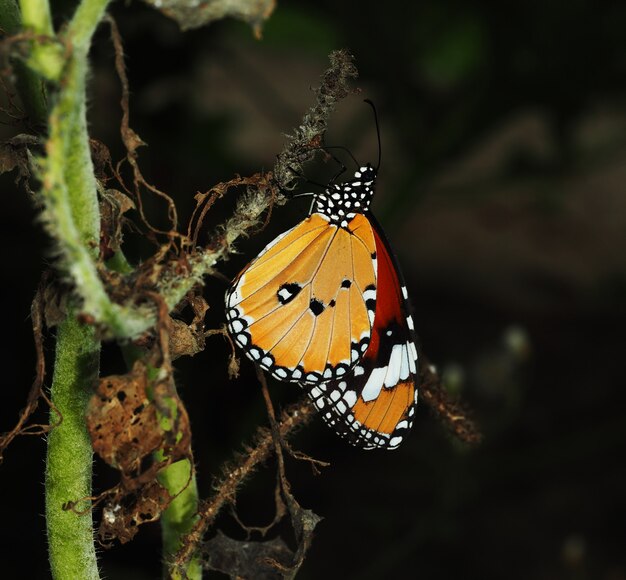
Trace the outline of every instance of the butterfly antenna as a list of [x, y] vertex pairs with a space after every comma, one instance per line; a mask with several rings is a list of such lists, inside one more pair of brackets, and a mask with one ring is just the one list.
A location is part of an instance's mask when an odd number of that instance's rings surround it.
[[[319, 147], [324, 150], [333, 149], [337, 149], [342, 150], [347, 153], [352, 160], [355, 164], [357, 168], [361, 167], [361, 166], [356, 159], [350, 150], [346, 147], [340, 145], [337, 145], [333, 146], [329, 146]], [[337, 161], [339, 161], [333, 156], [331, 157]]]
[[379, 124], [378, 120], [377, 111], [375, 106], [373, 102], [369, 99], [364, 99], [364, 101], [372, 107], [373, 112], [376, 126], [378, 143], [378, 162], [376, 168], [377, 173], [380, 167], [381, 159], [381, 144]]
[[323, 189], [326, 189], [327, 185], [311, 180], [308, 178], [291, 166], [288, 166], [288, 169], [293, 173], [299, 178], [312, 185], [314, 185]]

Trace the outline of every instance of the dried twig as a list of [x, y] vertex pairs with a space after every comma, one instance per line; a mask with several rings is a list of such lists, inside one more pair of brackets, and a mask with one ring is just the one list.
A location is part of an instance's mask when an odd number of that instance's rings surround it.
[[[45, 360], [43, 346], [43, 324], [45, 304], [44, 294], [48, 279], [47, 271], [42, 277], [37, 291], [31, 305], [31, 316], [36, 355], [36, 375], [28, 395], [26, 406], [21, 410], [19, 420], [13, 429], [0, 437], [0, 464], [3, 459], [3, 453], [17, 435], [41, 435], [47, 433], [53, 428], [61, 424], [62, 420], [61, 415], [44, 391], [43, 386], [45, 375]], [[25, 426], [27, 421], [37, 408], [40, 398], [44, 399], [49, 406], [58, 416], [58, 420], [52, 425], [35, 424]]]
[[[146, 181], [141, 172], [137, 160], [137, 149], [145, 144], [136, 132], [129, 125], [129, 85], [125, 68], [123, 47], [120, 33], [113, 17], [108, 14], [105, 18], [111, 27], [111, 36], [115, 53], [115, 67], [121, 84], [122, 92], [121, 100], [122, 116], [120, 132], [124, 144], [127, 150], [127, 156], [117, 164], [116, 177], [129, 194], [132, 194], [125, 185], [120, 173], [121, 164], [126, 160], [131, 167], [133, 174], [134, 196], [142, 220], [152, 233], [166, 235], [171, 240], [182, 235], [177, 232], [178, 223], [177, 210], [174, 202], [170, 196]], [[150, 224], [144, 213], [141, 191], [142, 186], [166, 201], [168, 209], [168, 214], [171, 224], [171, 229], [167, 231], [156, 228]]]
[[435, 367], [422, 354], [421, 359], [420, 384], [420, 394], [441, 422], [449, 429], [451, 433], [464, 443], [477, 444], [482, 440], [482, 434], [470, 416], [468, 409], [446, 391], [438, 374]]

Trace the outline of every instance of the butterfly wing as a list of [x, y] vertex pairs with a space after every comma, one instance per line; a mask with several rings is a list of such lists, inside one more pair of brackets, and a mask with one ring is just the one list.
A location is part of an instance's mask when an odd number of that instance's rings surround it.
[[407, 292], [395, 259], [380, 227], [371, 215], [370, 220], [374, 228], [378, 264], [376, 309], [371, 341], [362, 358], [349, 374], [339, 380], [305, 388], [326, 422], [353, 445], [366, 449], [380, 448], [396, 449], [411, 429], [417, 401], [417, 352], [413, 321], [409, 311]]
[[356, 214], [345, 227], [330, 222], [328, 218], [318, 213], [313, 214], [271, 242], [236, 278], [226, 296], [228, 327], [235, 341], [249, 357], [278, 379], [309, 384], [317, 384], [346, 375], [367, 348], [370, 341], [376, 301], [376, 242], [371, 224], [363, 214]]

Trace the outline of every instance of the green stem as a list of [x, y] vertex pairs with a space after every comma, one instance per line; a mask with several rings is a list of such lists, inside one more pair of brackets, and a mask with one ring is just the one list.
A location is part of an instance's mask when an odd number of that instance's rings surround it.
[[[99, 579], [93, 536], [93, 526], [89, 500], [76, 506], [77, 510], [85, 511], [82, 515], [63, 509], [65, 502], [75, 501], [91, 495], [92, 449], [84, 418], [86, 406], [92, 393], [92, 387], [98, 373], [100, 344], [96, 338], [94, 329], [79, 322], [71, 312], [58, 328], [55, 363], [51, 391], [51, 396], [56, 408], [63, 418], [61, 424], [52, 429], [48, 437], [46, 476], [46, 516], [51, 570], [54, 580]], [[51, 411], [51, 423], [58, 421], [57, 412]]]
[[[53, 577], [58, 580], [99, 579], [93, 536], [93, 529], [89, 500], [77, 508], [85, 510], [85, 515], [63, 510], [63, 505], [91, 495], [92, 449], [85, 423], [85, 410], [97, 375], [100, 344], [93, 327], [85, 326], [76, 321], [76, 309], [71, 309], [58, 331], [53, 382], [51, 392], [52, 402], [63, 418], [62, 423], [51, 431], [48, 440], [46, 476], [46, 510], [50, 561]], [[56, 101], [49, 118], [49, 137], [46, 143], [46, 158], [41, 160], [42, 198], [49, 230], [60, 245], [61, 269], [69, 273], [76, 284], [80, 286], [83, 276], [97, 278], [95, 262], [98, 252], [100, 224], [96, 186], [90, 152], [86, 121], [85, 88], [88, 71], [87, 53], [89, 42], [109, 0], [82, 0], [66, 32], [67, 58], [61, 68], [62, 76]], [[21, 0], [24, 25], [40, 34], [51, 34], [50, 11], [46, 0]], [[48, 50], [61, 44], [42, 43], [39, 51], [33, 50], [31, 60], [38, 62], [38, 70], [49, 77], [51, 70], [43, 71], [41, 67], [50, 63]], [[86, 262], [92, 267], [85, 273], [82, 268]], [[97, 287], [104, 291], [98, 281]]]
[[[195, 476], [191, 474], [191, 464], [189, 460], [185, 459], [168, 466], [159, 475], [160, 482], [164, 485], [171, 495], [178, 494], [161, 517], [164, 562], [168, 563], [181, 547], [181, 539], [190, 532], [197, 521], [198, 499], [198, 491]], [[165, 570], [167, 576], [175, 580], [186, 578], [190, 580], [200, 580], [202, 576], [202, 568], [200, 559], [196, 556], [190, 562], [184, 572], [173, 570]]]
[[50, 8], [48, 0], [20, 0], [20, 5], [24, 30], [38, 36], [31, 41], [31, 50], [28, 63], [31, 68], [45, 78], [52, 81], [58, 80], [61, 74], [65, 60], [63, 46], [55, 39]]
[[[11, 60], [16, 79], [16, 87], [26, 113], [30, 120], [32, 126], [38, 130], [45, 126], [47, 118], [47, 107], [45, 85], [40, 76], [26, 66], [24, 62], [16, 58]], [[8, 35], [14, 35], [22, 31], [22, 17], [18, 6], [15, 0], [0, 0], [0, 28]]]

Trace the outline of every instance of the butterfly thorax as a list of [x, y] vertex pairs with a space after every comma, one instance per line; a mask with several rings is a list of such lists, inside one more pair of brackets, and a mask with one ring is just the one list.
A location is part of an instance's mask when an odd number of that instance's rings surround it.
[[369, 164], [360, 168], [354, 173], [354, 178], [338, 184], [332, 182], [322, 193], [316, 194], [314, 204], [314, 211], [328, 218], [330, 222], [346, 228], [348, 223], [356, 214], [368, 211], [374, 193], [376, 170]]

